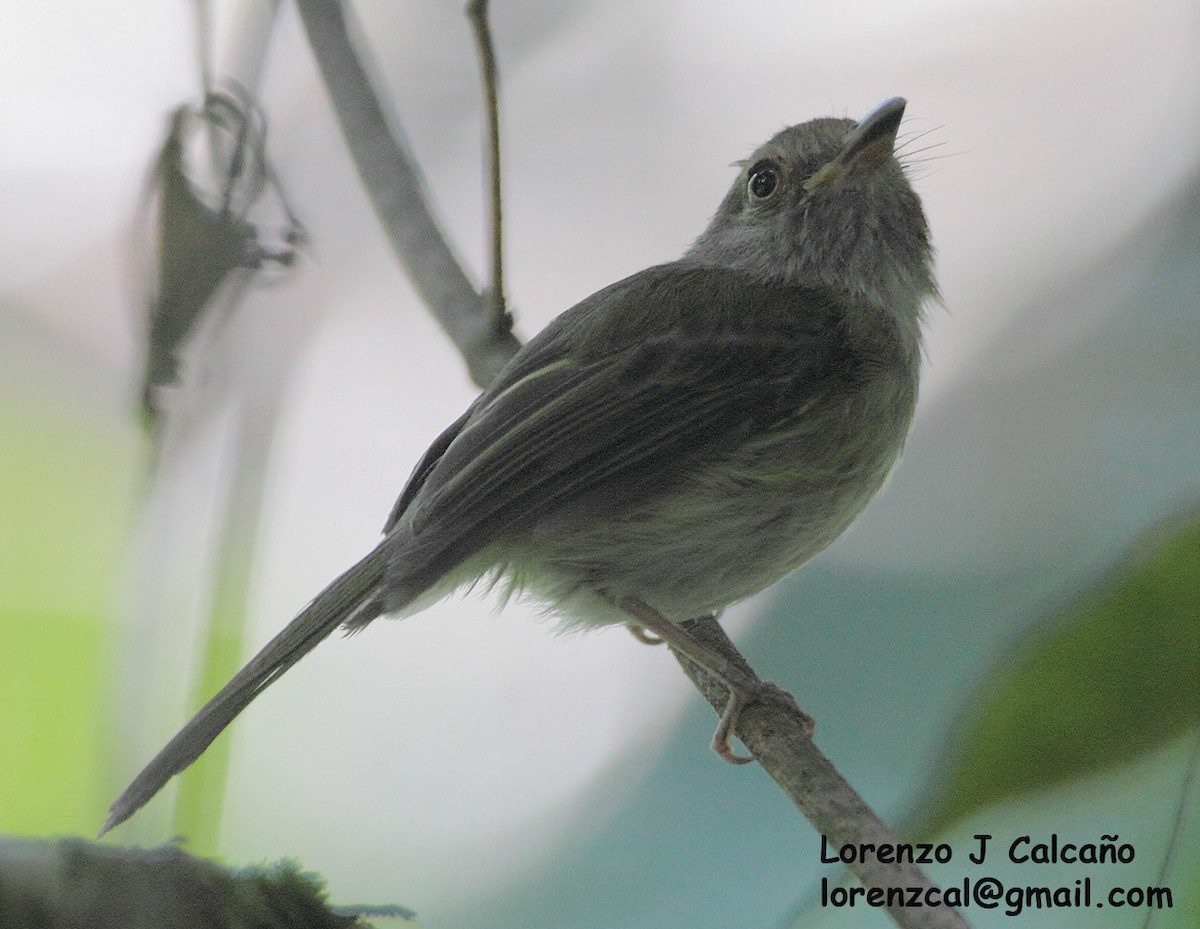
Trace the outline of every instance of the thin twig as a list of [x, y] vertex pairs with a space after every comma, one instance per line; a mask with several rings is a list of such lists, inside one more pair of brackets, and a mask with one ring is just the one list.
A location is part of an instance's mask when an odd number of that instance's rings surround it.
[[297, 7], [346, 141], [375, 211], [394, 249], [420, 296], [466, 360], [472, 378], [478, 386], [487, 386], [521, 344], [507, 328], [507, 317], [498, 321], [485, 311], [480, 294], [474, 289], [428, 208], [416, 163], [399, 132], [394, 132], [384, 106], [349, 35], [343, 5], [335, 0], [297, 0]]
[[487, 149], [488, 198], [489, 206], [491, 282], [486, 292], [494, 318], [499, 321], [505, 319], [507, 314], [503, 270], [503, 215], [502, 206], [500, 130], [498, 106], [498, 72], [488, 19], [488, 0], [469, 0], [466, 11], [473, 28], [479, 53], [481, 74], [484, 92], [488, 140]]
[[282, 0], [259, 0], [259, 2], [236, 4], [235, 15], [222, 56], [219, 72], [225, 77], [231, 77], [257, 98], [264, 68], [268, 62], [267, 50], [274, 30]]
[[[200, 99], [207, 101], [215, 88], [212, 71], [213, 41], [212, 4], [207, 0], [194, 0], [194, 9], [196, 20], [196, 51], [198, 74], [200, 85]], [[208, 147], [213, 165], [220, 164], [219, 130], [212, 122], [206, 121], [202, 124], [207, 137]]]
[[197, 57], [198, 73], [201, 89], [201, 98], [205, 98], [214, 90], [211, 64], [212, 52], [212, 10], [210, 0], [194, 0], [194, 9], [196, 20]]

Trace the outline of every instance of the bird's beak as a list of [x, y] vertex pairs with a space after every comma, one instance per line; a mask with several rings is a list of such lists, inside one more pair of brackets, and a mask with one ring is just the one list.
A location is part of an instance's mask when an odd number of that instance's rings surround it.
[[809, 191], [838, 182], [852, 167], [859, 165], [871, 167], [882, 163], [893, 154], [897, 133], [906, 105], [906, 99], [896, 97], [883, 102], [862, 120], [849, 134], [840, 153], [805, 183], [805, 189]]
[[879, 105], [858, 124], [848, 137], [838, 160], [847, 166], [852, 163], [877, 164], [892, 155], [898, 129], [906, 107], [906, 99], [896, 97], [888, 100]]

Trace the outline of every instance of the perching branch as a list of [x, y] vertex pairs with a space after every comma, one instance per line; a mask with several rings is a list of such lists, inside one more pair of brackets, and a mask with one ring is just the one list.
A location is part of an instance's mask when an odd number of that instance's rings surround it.
[[[803, 714], [775, 700], [749, 703], [738, 716], [737, 735], [764, 769], [820, 834], [827, 836], [833, 848], [849, 843], [896, 844], [900, 842], [839, 773], [830, 760], [818, 749], [809, 734], [810, 720]], [[918, 887], [932, 891], [935, 886], [915, 864], [883, 864], [866, 855], [866, 860], [847, 866], [866, 888], [899, 888]], [[941, 906], [916, 908], [890, 907], [885, 908], [901, 929], [967, 929], [967, 923], [956, 910]], [[753, 680], [759, 679], [713, 616], [684, 623], [685, 630], [702, 644], [724, 656]], [[708, 673], [677, 652], [673, 652], [685, 672], [719, 715], [725, 710], [729, 692]]]
[[521, 345], [508, 328], [508, 316], [497, 318], [486, 310], [481, 296], [468, 279], [426, 203], [424, 188], [416, 163], [401, 134], [395, 131], [379, 95], [373, 86], [349, 35], [342, 5], [338, 0], [297, 0], [298, 10], [353, 159], [375, 210], [396, 254], [421, 297], [466, 360], [473, 382], [482, 387], [489, 383]]

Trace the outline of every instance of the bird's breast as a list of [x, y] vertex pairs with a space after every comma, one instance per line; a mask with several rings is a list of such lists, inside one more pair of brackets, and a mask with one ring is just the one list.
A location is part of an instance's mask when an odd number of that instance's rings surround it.
[[915, 406], [915, 381], [901, 370], [886, 370], [851, 390], [817, 392], [788, 413], [690, 469], [669, 486], [646, 500], [625, 501], [614, 487], [604, 508], [591, 503], [585, 510], [533, 526], [521, 581], [571, 620], [583, 613], [586, 623], [623, 621], [622, 615], [604, 610], [588, 592], [600, 589], [613, 600], [636, 596], [676, 622], [714, 612], [766, 588], [814, 556], [845, 531], [886, 479], [901, 452]]

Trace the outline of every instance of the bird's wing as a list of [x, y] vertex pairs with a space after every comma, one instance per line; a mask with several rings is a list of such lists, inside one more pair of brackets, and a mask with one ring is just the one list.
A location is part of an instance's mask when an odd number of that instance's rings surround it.
[[737, 272], [667, 264], [642, 272], [601, 292], [564, 314], [520, 352], [465, 416], [443, 434], [418, 467], [389, 520], [390, 528], [404, 521], [423, 551], [421, 570], [434, 578], [507, 532], [521, 530], [566, 504], [593, 495], [610, 507], [641, 498], [679, 480], [691, 468], [791, 413], [833, 381], [850, 374], [856, 360], [843, 329], [837, 301], [821, 292], [761, 283]]

